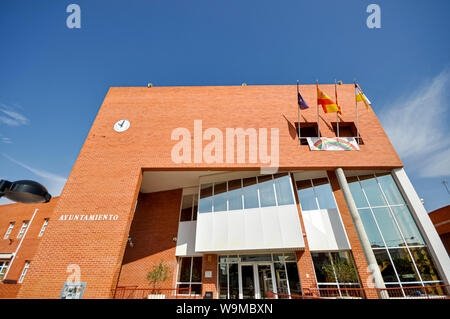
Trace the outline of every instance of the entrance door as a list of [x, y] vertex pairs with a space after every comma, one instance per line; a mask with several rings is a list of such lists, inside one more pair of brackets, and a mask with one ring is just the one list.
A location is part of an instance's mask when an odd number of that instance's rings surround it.
[[274, 288], [273, 265], [269, 264], [254, 263], [250, 264], [240, 264], [240, 299], [255, 299], [268, 298], [269, 291], [276, 292]]
[[254, 266], [252, 265], [241, 265], [241, 298], [244, 299], [252, 299], [256, 298], [255, 294], [256, 290], [254, 276]]
[[257, 267], [258, 282], [259, 290], [258, 299], [264, 299], [268, 298], [268, 295], [269, 291], [274, 292], [273, 285], [273, 283], [272, 268], [270, 264], [258, 264]]

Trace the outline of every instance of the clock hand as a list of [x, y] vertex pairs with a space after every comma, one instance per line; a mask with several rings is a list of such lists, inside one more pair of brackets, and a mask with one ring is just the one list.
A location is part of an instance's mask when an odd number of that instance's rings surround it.
[[120, 127], [122, 127], [125, 121], [122, 121], [122, 123], [118, 125], [120, 125]]

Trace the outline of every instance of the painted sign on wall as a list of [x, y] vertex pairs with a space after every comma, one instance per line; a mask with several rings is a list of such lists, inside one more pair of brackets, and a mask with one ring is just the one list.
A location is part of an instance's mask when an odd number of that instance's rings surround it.
[[329, 137], [331, 138], [323, 137], [320, 138], [316, 137], [307, 137], [308, 144], [311, 150], [316, 151], [352, 151], [359, 150], [359, 147], [354, 137]]

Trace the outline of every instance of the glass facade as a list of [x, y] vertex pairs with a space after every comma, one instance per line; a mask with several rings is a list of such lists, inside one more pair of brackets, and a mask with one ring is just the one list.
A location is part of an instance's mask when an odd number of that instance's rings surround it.
[[[290, 296], [297, 296], [302, 294], [300, 280], [297, 265], [296, 257], [294, 253], [280, 253], [276, 254], [235, 255], [219, 256], [218, 273], [218, 294], [220, 299], [238, 299], [240, 290], [239, 280], [241, 280], [241, 294], [243, 298], [254, 298], [256, 290], [255, 281], [258, 281], [259, 293], [259, 298], [267, 298], [269, 291], [274, 292], [276, 288], [278, 298], [289, 298]], [[254, 265], [256, 268], [256, 277], [254, 274]], [[273, 287], [274, 283], [276, 287]]]
[[179, 289], [178, 294], [187, 294], [202, 295], [202, 257], [179, 257], [178, 268], [177, 288]]
[[311, 253], [313, 261], [318, 287], [320, 289], [320, 295], [326, 297], [334, 297], [351, 296], [360, 297], [361, 295], [359, 290], [360, 286], [359, 279], [353, 259], [350, 251], [340, 251], [338, 252], [329, 252]]
[[[442, 284], [434, 264], [419, 230], [402, 195], [391, 174], [384, 173], [382, 174], [373, 174], [347, 178], [350, 189], [379, 266], [387, 288], [392, 287], [424, 286]], [[403, 289], [403, 294], [408, 295], [408, 290]]]
[[199, 213], [230, 211], [263, 207], [268, 207], [294, 204], [294, 200], [291, 183], [290, 175], [287, 173], [279, 173], [281, 174], [259, 176], [201, 185], [200, 192]]
[[328, 178], [309, 179], [296, 181], [297, 191], [300, 204], [302, 211], [324, 209], [333, 209], [337, 208], [336, 204], [330, 184]]

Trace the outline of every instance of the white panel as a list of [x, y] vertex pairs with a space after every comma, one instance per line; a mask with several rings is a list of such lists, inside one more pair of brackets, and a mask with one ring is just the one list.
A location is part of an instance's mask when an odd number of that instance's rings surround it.
[[249, 209], [241, 211], [215, 212], [198, 214], [196, 244], [195, 248], [196, 252], [233, 251], [244, 251], [242, 250], [255, 251], [265, 249], [280, 249], [291, 248], [295, 249], [304, 248], [304, 244], [300, 222], [296, 205], [287, 205], [279, 207], [272, 207]]
[[281, 231], [280, 224], [278, 218], [278, 210], [276, 206], [272, 207], [260, 208], [261, 223], [262, 227], [263, 243], [264, 247], [269, 248], [277, 248], [283, 246]]
[[195, 249], [196, 227], [196, 221], [185, 221], [183, 222], [179, 222], [176, 251], [176, 256], [182, 256], [191, 255], [195, 254]]
[[244, 211], [240, 210], [235, 210], [237, 211], [232, 211], [228, 212], [228, 224], [232, 227], [227, 227], [228, 231], [228, 249], [233, 250], [239, 250], [244, 248], [245, 238], [244, 215]]
[[303, 234], [301, 230], [301, 226], [298, 214], [298, 210], [296, 205], [286, 205], [278, 207], [278, 216], [280, 227], [280, 233], [282, 237], [283, 245], [285, 248], [304, 247]]
[[212, 248], [213, 246], [216, 250], [220, 250], [225, 248], [228, 247], [228, 221], [227, 217], [228, 213], [227, 211], [222, 211], [224, 212], [215, 212], [214, 214], [213, 223], [213, 227], [214, 233], [212, 237], [213, 242], [212, 243]]
[[197, 220], [197, 224], [195, 244], [195, 251], [207, 251], [212, 248], [211, 242], [212, 244], [213, 228], [213, 213], [198, 213]]
[[302, 214], [304, 221], [309, 246], [311, 251], [325, 251], [344, 250], [351, 249], [347, 238], [346, 233], [341, 220], [337, 209], [329, 209], [327, 210], [315, 210], [303, 211]]
[[262, 246], [263, 242], [263, 232], [261, 221], [261, 214], [259, 208], [252, 209], [248, 209], [244, 210], [244, 225], [245, 229], [244, 231], [245, 241], [244, 245], [245, 249], [256, 249]]

